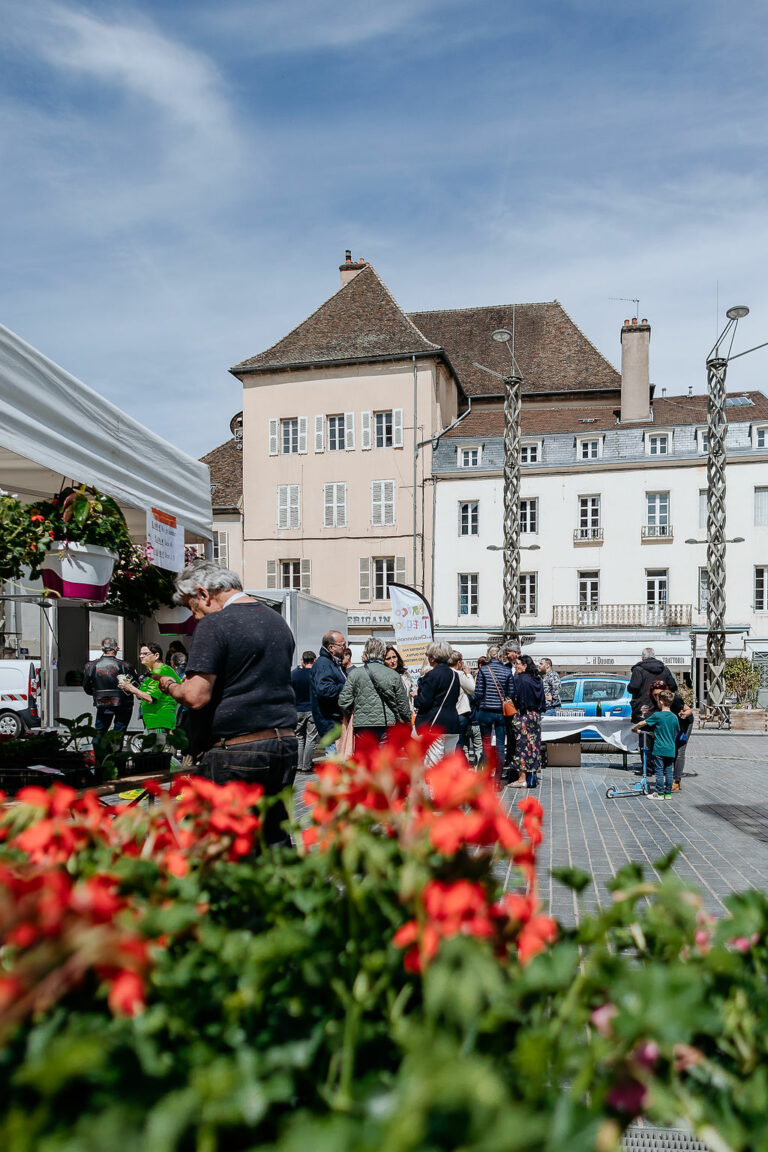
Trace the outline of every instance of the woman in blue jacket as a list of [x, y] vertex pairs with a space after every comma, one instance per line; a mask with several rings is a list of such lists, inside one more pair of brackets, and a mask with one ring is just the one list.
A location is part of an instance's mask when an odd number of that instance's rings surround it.
[[517, 711], [514, 721], [516, 736], [516, 747], [511, 766], [518, 771], [518, 779], [512, 783], [512, 787], [536, 787], [538, 783], [538, 772], [541, 767], [541, 715], [546, 709], [545, 691], [539, 670], [531, 657], [527, 655], [519, 655], [515, 667], [516, 673], [510, 682], [510, 694]]

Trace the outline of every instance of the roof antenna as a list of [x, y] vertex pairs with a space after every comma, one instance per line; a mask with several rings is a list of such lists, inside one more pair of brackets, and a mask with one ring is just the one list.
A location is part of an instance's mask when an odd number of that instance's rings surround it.
[[608, 297], [609, 300], [624, 302], [631, 302], [635, 305], [635, 309], [632, 315], [639, 316], [640, 312], [639, 306], [640, 302], [639, 298], [630, 298]]

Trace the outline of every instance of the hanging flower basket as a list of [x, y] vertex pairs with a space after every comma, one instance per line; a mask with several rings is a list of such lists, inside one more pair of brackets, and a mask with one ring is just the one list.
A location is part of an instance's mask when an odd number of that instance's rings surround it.
[[189, 609], [182, 606], [170, 608], [159, 608], [155, 615], [156, 622], [161, 635], [191, 635], [196, 625], [196, 621]]
[[101, 546], [70, 541], [53, 540], [50, 545], [42, 562], [41, 575], [43, 585], [46, 590], [66, 599], [77, 599], [103, 603], [106, 599], [115, 563], [118, 557], [116, 552]]

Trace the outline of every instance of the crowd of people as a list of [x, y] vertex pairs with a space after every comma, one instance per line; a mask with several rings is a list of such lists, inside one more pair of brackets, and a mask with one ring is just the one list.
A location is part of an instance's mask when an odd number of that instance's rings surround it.
[[[513, 642], [488, 648], [473, 674], [460, 653], [443, 640], [430, 643], [420, 675], [412, 677], [396, 648], [373, 636], [366, 641], [358, 667], [342, 633], [332, 629], [323, 636], [319, 652], [304, 650], [299, 664], [293, 667], [295, 642], [290, 629], [280, 615], [243, 591], [238, 575], [209, 560], [196, 560], [176, 578], [176, 602], [189, 608], [197, 623], [188, 654], [181, 641], [173, 641], [165, 657], [159, 644], [143, 643], [139, 652], [143, 676], [117, 655], [117, 640], [105, 637], [101, 657], [85, 666], [84, 687], [96, 703], [96, 728], [102, 738], [112, 724], [118, 733], [126, 731], [136, 697], [145, 727], [163, 734], [181, 723], [189, 737], [196, 768], [220, 783], [230, 779], [259, 780], [271, 794], [293, 783], [296, 772], [310, 773], [317, 755], [349, 754], [356, 740], [382, 741], [394, 725], [408, 725], [430, 736], [425, 762], [432, 764], [459, 747], [471, 765], [491, 764], [498, 787], [536, 788], [542, 765], [542, 715], [557, 713], [561, 705], [561, 680], [548, 657], [536, 662]], [[676, 680], [648, 648], [629, 679], [633, 722], [657, 775], [657, 795], [662, 798], [680, 789], [691, 712], [677, 692]], [[278, 808], [270, 830], [272, 840], [280, 840]]]

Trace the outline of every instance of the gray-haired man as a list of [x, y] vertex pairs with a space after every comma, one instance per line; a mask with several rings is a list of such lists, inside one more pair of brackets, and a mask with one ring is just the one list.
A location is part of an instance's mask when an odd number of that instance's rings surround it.
[[[198, 715], [195, 754], [203, 753], [200, 762], [204, 774], [219, 784], [232, 780], [262, 784], [268, 796], [293, 783], [297, 765], [298, 747], [295, 732], [297, 717], [291, 674], [295, 642], [289, 627], [279, 614], [246, 594], [236, 574], [211, 561], [197, 560], [176, 577], [176, 601], [189, 607], [198, 623], [192, 639], [185, 679], [179, 683], [164, 675], [159, 682], [161, 689]], [[282, 805], [272, 805], [264, 831], [268, 843], [286, 839], [278, 826], [286, 816]]]
[[133, 666], [117, 656], [118, 642], [114, 637], [105, 637], [101, 642], [102, 655], [96, 660], [90, 661], [85, 665], [83, 679], [83, 690], [93, 698], [95, 706], [95, 717], [94, 726], [101, 737], [109, 730], [113, 722], [115, 732], [124, 734], [131, 719], [133, 707], [133, 698], [122, 691], [118, 680], [118, 676], [127, 676], [133, 681], [137, 681], [137, 675]]

